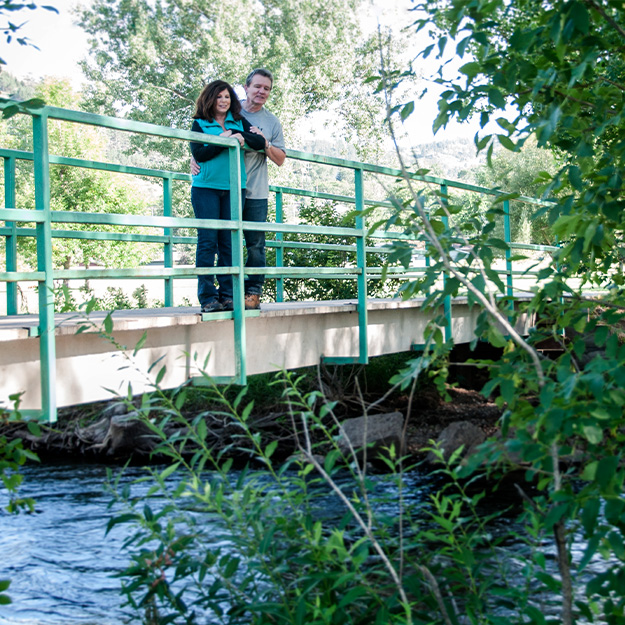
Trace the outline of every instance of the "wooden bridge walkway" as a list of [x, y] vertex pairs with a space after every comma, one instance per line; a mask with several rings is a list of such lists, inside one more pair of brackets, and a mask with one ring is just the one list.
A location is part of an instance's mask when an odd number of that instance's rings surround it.
[[[59, 407], [109, 399], [117, 392], [125, 396], [131, 383], [133, 395], [151, 390], [158, 371], [164, 365], [167, 370], [159, 385], [163, 388], [174, 388], [200, 375], [200, 369], [219, 380], [235, 377], [238, 358], [235, 350], [233, 313], [200, 314], [199, 307], [119, 310], [112, 313], [109, 338], [103, 336], [105, 312], [93, 312], [88, 318], [74, 313], [55, 315], [56, 373], [56, 403]], [[366, 341], [361, 341], [356, 300], [262, 304], [261, 311], [245, 311], [246, 334], [243, 356], [247, 375], [317, 365], [321, 359], [337, 362], [366, 362], [369, 357], [410, 350], [421, 343], [428, 317], [422, 310], [422, 298], [405, 301], [394, 299], [367, 301]], [[10, 396], [21, 392], [21, 410], [38, 410], [41, 405], [41, 371], [37, 315], [0, 316], [0, 406], [11, 407]], [[455, 344], [472, 341], [478, 307], [469, 308], [465, 298], [457, 298], [452, 305], [452, 331]], [[145, 332], [146, 336], [140, 350], [134, 351]], [[81, 325], [87, 325], [87, 329], [77, 333]]]

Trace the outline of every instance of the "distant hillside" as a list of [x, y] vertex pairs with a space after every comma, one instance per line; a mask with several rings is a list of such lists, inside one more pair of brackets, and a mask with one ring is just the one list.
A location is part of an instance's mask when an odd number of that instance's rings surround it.
[[[403, 155], [407, 163], [415, 163], [418, 168], [429, 169], [431, 175], [437, 176], [469, 183], [475, 183], [475, 171], [485, 164], [485, 155], [476, 156], [476, 149], [472, 139], [461, 138], [436, 141], [415, 146], [405, 151]], [[343, 141], [333, 141], [314, 138], [304, 142], [297, 148], [305, 151], [357, 160], [356, 151]], [[388, 151], [380, 164], [394, 167], [398, 166], [395, 153]]]
[[430, 169], [430, 174], [450, 179], [470, 183], [475, 183], [475, 171], [485, 164], [485, 153], [476, 156], [476, 148], [472, 139], [450, 139], [431, 142], [415, 146], [405, 155], [409, 162], [414, 162], [419, 168]]

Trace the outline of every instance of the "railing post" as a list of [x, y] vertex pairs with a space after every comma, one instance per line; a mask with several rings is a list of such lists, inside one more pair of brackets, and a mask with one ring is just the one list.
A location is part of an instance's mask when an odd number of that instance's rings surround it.
[[364, 195], [363, 172], [362, 168], [358, 168], [354, 170], [355, 180], [355, 207], [357, 212], [356, 223], [356, 229], [360, 232], [356, 239], [357, 265], [360, 270], [357, 280], [358, 292], [359, 347], [359, 363], [364, 364], [368, 364], [368, 322], [367, 299], [367, 274], [366, 251], [366, 239], [367, 231], [365, 219], [363, 213], [365, 208]]
[[[447, 295], [444, 299], [444, 313], [446, 321], [445, 334], [445, 340], [449, 341], [453, 338], [452, 327], [452, 303], [451, 296]], [[448, 207], [448, 188], [446, 184], [440, 184], [441, 196], [441, 201], [444, 207]], [[441, 218], [446, 229], [449, 229], [449, 221], [446, 215]], [[447, 273], [443, 272], [443, 285], [445, 286], [447, 279]]]
[[[284, 247], [283, 243], [284, 237], [282, 232], [276, 234], [277, 247], [276, 248], [276, 267], [282, 268], [284, 265]], [[283, 192], [279, 189], [275, 194], [276, 210], [276, 223], [280, 224], [284, 222], [283, 207]], [[276, 280], [276, 302], [284, 302], [284, 278], [280, 275]]]
[[36, 224], [37, 261], [38, 271], [46, 273], [44, 280], [38, 286], [41, 383], [42, 411], [51, 424], [57, 421], [56, 383], [56, 357], [55, 336], [54, 291], [50, 210], [50, 180], [47, 117], [46, 111], [33, 115], [33, 140], [35, 195], [35, 209], [43, 212], [46, 218], [44, 222]]
[[246, 367], [245, 299], [244, 284], [243, 241], [241, 183], [240, 158], [240, 148], [238, 143], [229, 149], [230, 189], [230, 199], [231, 219], [237, 220], [237, 228], [231, 231], [232, 253], [232, 263], [238, 270], [233, 276], [233, 295], [234, 309], [233, 313], [234, 331], [235, 382], [242, 385], [246, 383], [247, 376]]
[[[4, 157], [4, 168], [5, 208], [16, 208], [16, 159], [13, 157]], [[17, 271], [17, 227], [16, 222], [5, 222], [7, 227], [12, 231], [6, 238], [5, 242], [6, 256], [6, 268], [7, 272]], [[7, 315], [18, 315], [18, 291], [16, 282], [7, 282], [7, 291], [6, 295], [7, 311]]]
[[[170, 176], [163, 178], [163, 213], [164, 217], [172, 217], [172, 180]], [[164, 245], [164, 268], [173, 268], [173, 248], [172, 239], [173, 229], [167, 226], [164, 230], [164, 234], [167, 239]], [[173, 283], [173, 278], [169, 276], [164, 278], [164, 306], [169, 307], [174, 306]]]

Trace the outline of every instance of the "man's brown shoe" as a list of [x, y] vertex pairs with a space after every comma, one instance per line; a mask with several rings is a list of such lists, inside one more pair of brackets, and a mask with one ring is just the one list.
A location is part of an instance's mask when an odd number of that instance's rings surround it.
[[260, 309], [260, 295], [253, 293], [249, 293], [245, 295], [245, 310], [253, 310]]

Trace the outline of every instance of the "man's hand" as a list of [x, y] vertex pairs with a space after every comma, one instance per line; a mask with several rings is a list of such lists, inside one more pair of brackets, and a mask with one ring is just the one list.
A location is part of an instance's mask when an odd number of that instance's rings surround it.
[[196, 160], [192, 157], [191, 156], [190, 163], [190, 171], [193, 176], [198, 175], [200, 171], [200, 167]]
[[262, 136], [266, 139], [266, 138], [261, 129], [255, 126], [251, 126], [250, 129], [250, 131], [256, 134], [258, 134]]
[[256, 126], [251, 126], [250, 131], [260, 135], [265, 139], [265, 153], [268, 158], [279, 166], [283, 164], [286, 158], [285, 152], [279, 148], [276, 148], [272, 145], [269, 142], [262, 131]]

